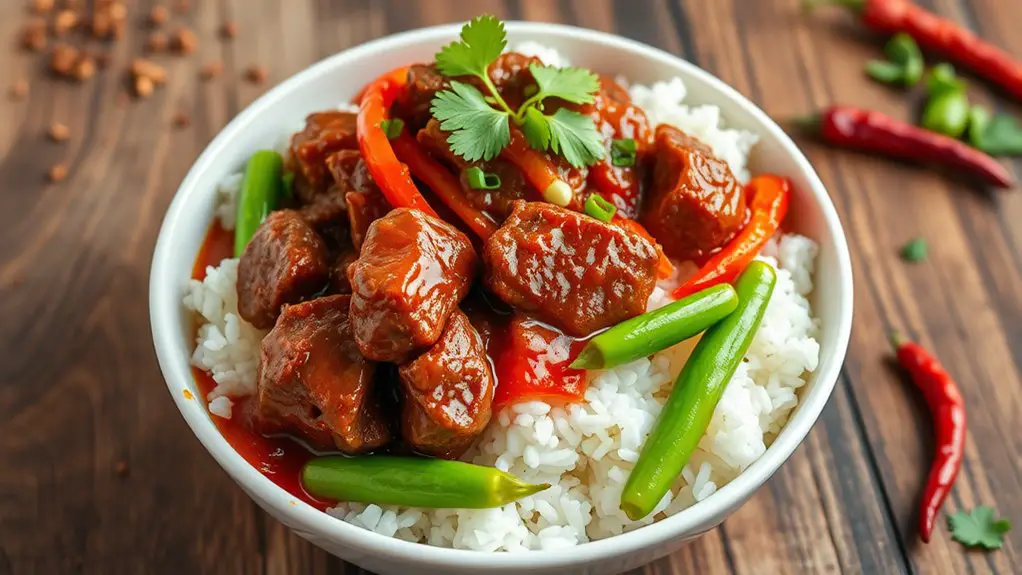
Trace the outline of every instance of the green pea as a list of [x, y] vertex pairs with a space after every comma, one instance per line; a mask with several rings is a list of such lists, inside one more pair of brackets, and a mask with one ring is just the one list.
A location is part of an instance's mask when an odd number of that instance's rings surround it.
[[940, 92], [929, 99], [923, 111], [922, 126], [928, 130], [956, 138], [960, 137], [964, 132], [969, 121], [970, 108], [967, 96], [963, 90]]

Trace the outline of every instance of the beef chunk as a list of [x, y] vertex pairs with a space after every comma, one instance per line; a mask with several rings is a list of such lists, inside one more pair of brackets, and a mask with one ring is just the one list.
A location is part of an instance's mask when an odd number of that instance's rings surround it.
[[286, 307], [274, 327], [262, 340], [258, 379], [256, 423], [262, 433], [292, 433], [320, 449], [337, 449], [348, 454], [366, 453], [384, 446], [391, 438], [389, 420], [382, 411], [373, 383], [375, 364], [361, 356], [352, 338], [348, 314], [351, 296], [333, 295]]
[[238, 307], [241, 317], [256, 327], [266, 329], [272, 327], [284, 304], [297, 303], [314, 295], [326, 286], [329, 273], [329, 259], [327, 247], [324, 242], [296, 211], [280, 210], [271, 213], [256, 231], [243, 253], [239, 262], [237, 283]]
[[715, 156], [706, 145], [671, 126], [661, 125], [656, 130], [656, 162], [652, 187], [647, 195], [641, 222], [663, 247], [668, 256], [682, 260], [701, 259], [727, 243], [743, 226], [746, 216], [746, 205], [743, 191], [726, 162]]
[[311, 203], [316, 195], [328, 191], [334, 184], [327, 163], [328, 157], [340, 150], [354, 150], [358, 148], [356, 133], [357, 114], [331, 110], [311, 114], [307, 117], [305, 129], [292, 135], [289, 161], [297, 171], [295, 190], [299, 200], [304, 204]]
[[350, 294], [352, 290], [350, 282], [347, 276], [347, 267], [358, 258], [358, 252], [353, 249], [347, 249], [339, 254], [331, 267], [329, 280], [331, 293], [340, 294]]
[[483, 254], [486, 267], [485, 283], [495, 294], [518, 310], [530, 312], [570, 335], [581, 337], [644, 312], [655, 283], [659, 258], [654, 244], [636, 233], [551, 204], [518, 202], [511, 215], [500, 229], [487, 240]]
[[494, 389], [494, 379], [481, 337], [463, 312], [454, 310], [439, 340], [426, 352], [399, 368], [402, 403], [401, 432], [406, 443], [419, 453], [454, 460], [464, 453], [489, 422]]
[[359, 258], [347, 270], [353, 293], [351, 313], [354, 336], [364, 356], [375, 360], [401, 363], [416, 352], [426, 349], [437, 341], [450, 315], [467, 293], [475, 274], [477, 257], [467, 237], [448, 223], [418, 210], [400, 208], [373, 222], [369, 229]]

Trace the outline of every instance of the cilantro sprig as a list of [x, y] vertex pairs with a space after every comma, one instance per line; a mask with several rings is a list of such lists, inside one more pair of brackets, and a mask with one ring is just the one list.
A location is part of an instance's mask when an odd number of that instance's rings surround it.
[[551, 114], [545, 113], [544, 104], [548, 98], [555, 98], [574, 104], [592, 104], [599, 89], [599, 78], [590, 71], [580, 68], [562, 68], [533, 64], [529, 68], [537, 84], [526, 89], [527, 98], [516, 110], [507, 104], [489, 77], [488, 68], [500, 55], [507, 46], [506, 32], [503, 23], [492, 15], [483, 15], [472, 20], [462, 28], [460, 39], [445, 46], [435, 55], [437, 68], [443, 74], [450, 77], [475, 77], [482, 83], [486, 93], [467, 83], [451, 80], [449, 89], [437, 93], [431, 104], [431, 113], [440, 123], [440, 129], [451, 133], [448, 140], [453, 152], [468, 161], [491, 160], [510, 142], [510, 122], [520, 128], [530, 146], [541, 151], [549, 150], [560, 155], [574, 167], [591, 165], [605, 157], [603, 141], [591, 117], [565, 108], [559, 108]]
[[970, 512], [961, 511], [948, 516], [948, 521], [953, 539], [968, 547], [983, 547], [987, 549], [998, 549], [1003, 546], [1004, 534], [1011, 530], [1010, 520], [1002, 518], [994, 519], [994, 510], [988, 506], [978, 506]]

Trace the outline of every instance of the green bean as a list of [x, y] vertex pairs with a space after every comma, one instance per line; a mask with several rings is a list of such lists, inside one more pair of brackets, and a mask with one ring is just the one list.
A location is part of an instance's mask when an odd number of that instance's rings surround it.
[[928, 130], [956, 138], [963, 134], [969, 121], [970, 108], [966, 92], [959, 90], [946, 90], [938, 93], [930, 97], [924, 109], [921, 125]]
[[622, 322], [590, 340], [570, 367], [578, 369], [606, 369], [650, 355], [696, 335], [732, 313], [738, 305], [738, 296], [730, 284], [720, 284], [696, 293], [653, 311]]
[[283, 159], [276, 151], [260, 150], [251, 156], [246, 167], [237, 201], [237, 213], [235, 225], [235, 256], [239, 258], [259, 226], [271, 211], [276, 207], [282, 192], [283, 182], [282, 177]]
[[468, 508], [477, 509], [498, 507], [548, 488], [550, 484], [528, 484], [498, 469], [461, 462], [426, 458], [372, 455], [356, 457], [332, 456], [312, 458], [302, 469], [302, 484], [309, 493], [315, 496], [342, 501], [428, 508]]
[[775, 270], [765, 263], [754, 260], [735, 283], [739, 302], [736, 311], [707, 330], [683, 368], [665, 405], [658, 418], [626, 483], [621, 496], [621, 508], [631, 520], [641, 519], [651, 513], [682, 471], [708, 427], [715, 409], [726, 387], [746, 353], [761, 322], [776, 281]]

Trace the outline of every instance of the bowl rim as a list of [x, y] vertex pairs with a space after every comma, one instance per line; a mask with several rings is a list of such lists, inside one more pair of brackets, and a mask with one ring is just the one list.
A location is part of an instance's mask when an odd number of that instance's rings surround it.
[[719, 78], [682, 58], [643, 43], [605, 32], [561, 24], [507, 21], [508, 34], [546, 35], [568, 42], [599, 43], [612, 48], [641, 53], [643, 58], [681, 68], [745, 109], [772, 135], [807, 177], [826, 226], [834, 238], [837, 275], [827, 281], [838, 281], [840, 297], [833, 360], [820, 366], [816, 384], [821, 390], [805, 398], [778, 438], [753, 464], [707, 499], [665, 519], [628, 532], [566, 548], [515, 553], [494, 553], [437, 547], [384, 536], [340, 520], [296, 499], [245, 461], [211, 423], [204, 402], [189, 400], [185, 393], [193, 379], [189, 359], [175, 352], [175, 331], [169, 327], [180, 322], [182, 280], [170, 262], [189, 196], [202, 193], [195, 187], [201, 175], [213, 165], [239, 131], [293, 90], [298, 90], [310, 80], [348, 62], [371, 56], [405, 44], [456, 37], [462, 22], [415, 29], [375, 39], [321, 59], [263, 94], [232, 119], [205, 148], [178, 188], [161, 224], [152, 262], [149, 290], [150, 322], [157, 358], [169, 391], [191, 431], [225, 471], [257, 502], [289, 520], [285, 523], [303, 537], [320, 536], [369, 554], [419, 562], [421, 566], [444, 567], [455, 565], [462, 569], [503, 569], [548, 568], [595, 562], [628, 554], [687, 535], [698, 535], [697, 526], [714, 523], [742, 504], [779, 469], [806, 437], [832, 394], [846, 355], [851, 329], [853, 304], [852, 269], [845, 234], [833, 203], [812, 165], [786, 133], [759, 107]]

